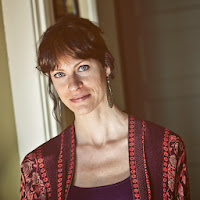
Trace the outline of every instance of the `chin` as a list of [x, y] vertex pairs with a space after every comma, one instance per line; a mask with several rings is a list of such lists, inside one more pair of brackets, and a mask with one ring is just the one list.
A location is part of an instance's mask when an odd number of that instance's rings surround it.
[[75, 115], [86, 115], [90, 113], [94, 110], [94, 107], [90, 105], [91, 106], [82, 106], [84, 105], [77, 107], [73, 109], [71, 109], [73, 113], [74, 112]]

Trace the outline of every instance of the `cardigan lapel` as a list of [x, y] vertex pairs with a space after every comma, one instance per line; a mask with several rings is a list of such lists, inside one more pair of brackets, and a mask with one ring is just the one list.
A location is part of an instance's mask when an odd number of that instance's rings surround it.
[[132, 188], [133, 196], [135, 200], [140, 200], [138, 199], [146, 200], [151, 199], [151, 194], [149, 178], [146, 161], [145, 149], [144, 144], [145, 146], [145, 141], [144, 139], [146, 127], [145, 122], [141, 120], [134, 118], [131, 114], [129, 117], [129, 157], [130, 171]]
[[71, 185], [74, 172], [75, 164], [75, 134], [74, 123], [72, 123], [70, 127], [70, 133], [66, 133], [66, 137], [67, 135], [68, 137], [66, 148], [66, 152], [65, 161], [67, 169], [66, 168], [67, 174], [65, 180], [66, 180], [65, 184], [64, 197], [65, 197], [64, 199], [66, 200], [68, 195], [69, 191]]

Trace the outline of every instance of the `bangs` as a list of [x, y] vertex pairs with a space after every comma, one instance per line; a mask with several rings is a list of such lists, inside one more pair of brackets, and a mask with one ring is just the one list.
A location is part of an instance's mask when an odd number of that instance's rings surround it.
[[104, 58], [105, 47], [105, 43], [101, 41], [92, 34], [84, 30], [79, 28], [79, 30], [75, 29], [76, 28], [70, 29], [68, 26], [68, 31], [66, 32], [67, 31], [61, 29], [60, 31], [55, 34], [53, 38], [51, 37], [42, 38], [43, 45], [40, 45], [39, 49], [38, 50], [38, 69], [44, 73], [44, 74], [49, 75], [50, 71], [54, 71], [55, 68], [58, 68], [59, 64], [60, 61], [70, 56], [71, 57], [79, 59], [87, 59], [92, 58], [98, 60], [103, 64], [104, 59], [100, 59], [100, 58]]

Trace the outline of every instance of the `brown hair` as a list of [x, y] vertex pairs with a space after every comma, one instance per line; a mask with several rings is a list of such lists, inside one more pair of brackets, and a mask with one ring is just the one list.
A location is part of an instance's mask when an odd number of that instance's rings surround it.
[[57, 121], [59, 121], [56, 112], [57, 107], [58, 103], [55, 95], [52, 90], [52, 81], [50, 76], [50, 72], [54, 70], [59, 65], [59, 61], [63, 58], [67, 56], [71, 56], [75, 58], [82, 59], [89, 59], [91, 58], [100, 61], [103, 67], [109, 66], [111, 70], [111, 78], [115, 77], [113, 73], [114, 67], [114, 59], [112, 55], [108, 49], [102, 36], [103, 33], [101, 29], [87, 19], [84, 19], [77, 16], [72, 15], [68, 15], [63, 17], [54, 25], [48, 28], [41, 38], [40, 43], [38, 50], [37, 62], [38, 64], [38, 70], [49, 77], [49, 81], [48, 88], [49, 93], [54, 102], [54, 115]]

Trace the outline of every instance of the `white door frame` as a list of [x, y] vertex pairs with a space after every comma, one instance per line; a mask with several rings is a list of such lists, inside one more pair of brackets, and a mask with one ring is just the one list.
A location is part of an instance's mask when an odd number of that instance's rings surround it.
[[20, 163], [26, 154], [52, 137], [57, 135], [58, 131], [57, 124], [52, 115], [52, 102], [49, 98], [46, 86], [46, 79], [42, 76], [40, 76], [38, 71], [35, 69], [36, 65], [36, 45], [39, 38], [43, 31], [45, 31], [50, 21], [45, 19], [51, 19], [52, 17], [46, 15], [52, 12], [46, 12], [50, 8], [49, 3], [52, 1], [40, 0], [2, 0], [3, 20], [4, 18], [5, 33], [7, 48], [8, 60], [14, 109], [19, 151]]
[[[47, 81], [45, 77], [40, 75], [38, 71], [35, 69], [36, 65], [36, 52], [37, 42], [44, 31], [54, 22], [52, 0], [2, 0], [2, 6], [7, 50], [12, 94], [15, 118], [17, 135], [18, 140], [20, 163], [26, 154], [56, 135], [60, 132], [59, 127], [52, 115], [53, 102], [50, 100], [47, 89]], [[89, 20], [98, 21], [97, 17], [96, 0], [86, 0], [88, 16]]]

